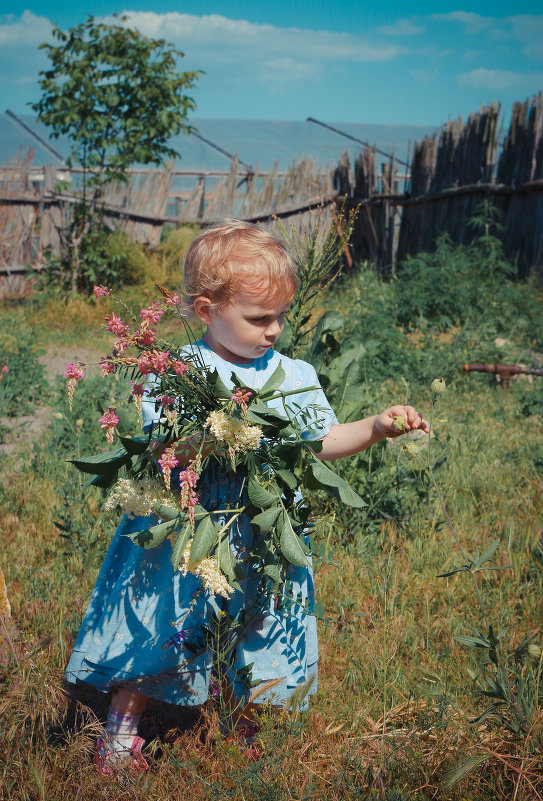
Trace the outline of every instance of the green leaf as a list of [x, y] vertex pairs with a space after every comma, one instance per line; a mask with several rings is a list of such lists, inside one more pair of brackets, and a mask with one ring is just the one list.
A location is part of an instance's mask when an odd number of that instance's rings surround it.
[[180, 561], [191, 533], [191, 523], [188, 521], [178, 534], [174, 545], [173, 546], [172, 553], [170, 558], [174, 571], [177, 571], [179, 566]]
[[136, 544], [143, 548], [148, 549], [157, 547], [163, 543], [176, 527], [176, 521], [167, 521], [137, 532], [126, 535]]
[[279, 364], [275, 370], [265, 383], [259, 392], [259, 396], [261, 397], [266, 394], [272, 394], [282, 386], [286, 375], [281, 363], [280, 361]]
[[226, 576], [230, 584], [236, 580], [236, 567], [237, 563], [231, 549], [229, 531], [228, 529], [221, 538], [218, 550], [218, 562], [221, 570]]
[[164, 521], [169, 521], [174, 520], [181, 517], [181, 514], [179, 508], [171, 507], [165, 504], [155, 503], [153, 508], [155, 512], [160, 519]]
[[477, 647], [481, 648], [490, 649], [491, 645], [489, 641], [480, 636], [479, 637], [462, 635], [456, 635], [455, 638], [458, 642], [467, 646], [468, 647]]
[[321, 489], [328, 493], [330, 496], [335, 497], [345, 504], [355, 508], [362, 508], [368, 505], [364, 501], [342, 478], [329, 468], [322, 463], [316, 460], [312, 460], [305, 475], [306, 484], [311, 489]]
[[190, 558], [190, 562], [197, 562], [206, 557], [212, 548], [217, 542], [217, 538], [219, 529], [212, 519], [211, 515], [202, 519], [196, 528], [191, 547]]
[[264, 574], [268, 576], [272, 579], [275, 584], [281, 584], [283, 580], [282, 572], [278, 564], [270, 564], [264, 566], [263, 570]]
[[70, 460], [80, 471], [93, 474], [106, 475], [118, 470], [122, 466], [130, 462], [130, 457], [124, 447], [109, 452], [93, 455], [93, 456]]
[[232, 390], [228, 389], [220, 377], [218, 372], [215, 368], [208, 376], [208, 383], [212, 386], [215, 395], [218, 400], [226, 400], [230, 398], [232, 394]]
[[281, 505], [277, 505], [268, 508], [261, 512], [251, 519], [251, 523], [257, 526], [262, 534], [267, 534], [272, 531], [281, 511]]
[[283, 555], [291, 564], [303, 567], [308, 567], [308, 562], [305, 548], [300, 538], [294, 530], [287, 513], [283, 513], [282, 528], [280, 539], [280, 548]]
[[476, 561], [477, 568], [483, 566], [487, 562], [492, 560], [500, 544], [500, 540], [496, 540], [490, 544]]
[[295, 490], [298, 486], [298, 481], [294, 473], [289, 470], [285, 469], [275, 469], [275, 475], [285, 483], [290, 489]]
[[115, 482], [117, 478], [117, 470], [112, 473], [107, 475], [94, 475], [86, 481], [84, 482], [83, 487], [85, 488], [89, 486], [96, 486], [101, 488], [106, 489], [112, 486]]
[[436, 575], [436, 577], [449, 577], [457, 573], [462, 572], [470, 572], [470, 566], [466, 565], [461, 566], [450, 570]]
[[265, 509], [277, 503], [277, 495], [270, 492], [259, 484], [253, 476], [248, 481], [248, 496], [251, 503], [258, 508]]
[[139, 435], [135, 437], [119, 437], [125, 449], [130, 456], [140, 455], [146, 451], [149, 445], [150, 439], [150, 435]]

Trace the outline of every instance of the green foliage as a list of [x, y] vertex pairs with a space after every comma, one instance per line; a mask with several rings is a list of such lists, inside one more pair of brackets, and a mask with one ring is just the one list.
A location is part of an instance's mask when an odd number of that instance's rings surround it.
[[41, 121], [52, 128], [53, 136], [67, 135], [73, 143], [69, 164], [75, 163], [95, 172], [87, 178], [90, 185], [99, 185], [108, 180], [125, 178], [128, 167], [135, 163], [161, 163], [167, 158], [178, 155], [166, 144], [172, 135], [189, 130], [186, 124], [187, 113], [195, 108], [194, 100], [185, 94], [186, 90], [193, 88], [199, 76], [198, 72], [177, 72], [177, 60], [185, 55], [163, 40], [151, 39], [124, 25], [128, 20], [123, 16], [116, 25], [99, 24], [90, 16], [86, 21], [65, 32], [55, 25], [52, 33], [58, 44], [41, 44], [52, 66], [40, 73], [41, 99], [31, 106]]
[[49, 388], [45, 369], [37, 358], [39, 354], [33, 344], [31, 334], [27, 332], [21, 332], [16, 336], [3, 330], [1, 334], [0, 353], [0, 367], [4, 365], [9, 369], [0, 381], [0, 417], [13, 417], [32, 413], [38, 404], [47, 399]]
[[128, 168], [134, 164], [162, 164], [164, 160], [179, 155], [167, 144], [171, 135], [191, 130], [186, 122], [188, 113], [195, 108], [194, 100], [184, 92], [195, 86], [199, 72], [177, 72], [177, 61], [184, 55], [163, 40], [151, 39], [124, 25], [128, 19], [121, 17], [116, 25], [97, 23], [91, 18], [65, 32], [55, 25], [52, 33], [58, 44], [41, 44], [51, 63], [51, 69], [40, 72], [41, 99], [31, 106], [42, 122], [51, 127], [53, 137], [67, 136], [73, 145], [67, 164], [80, 164], [83, 168], [82, 186], [69, 219], [60, 233], [62, 250], [60, 259], [51, 259], [48, 280], [55, 282], [62, 291], [86, 291], [95, 283], [108, 282], [112, 285], [134, 281], [142, 272], [142, 262], [121, 235], [110, 235], [103, 221], [103, 211], [98, 202], [104, 185], [110, 181], [126, 182]]

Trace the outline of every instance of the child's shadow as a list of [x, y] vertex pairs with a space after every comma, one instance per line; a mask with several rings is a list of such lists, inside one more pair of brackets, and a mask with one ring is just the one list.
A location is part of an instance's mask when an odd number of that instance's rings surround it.
[[[69, 697], [63, 719], [49, 731], [50, 742], [59, 746], [65, 743], [68, 736], [84, 729], [96, 727], [96, 719], [103, 725], [106, 721], [110, 700], [109, 694], [101, 692], [91, 686], [82, 683], [75, 686], [71, 684], [65, 688]], [[186, 707], [150, 699], [141, 721], [138, 734], [148, 743], [154, 740], [173, 744], [182, 734], [196, 728], [202, 716], [202, 706]]]

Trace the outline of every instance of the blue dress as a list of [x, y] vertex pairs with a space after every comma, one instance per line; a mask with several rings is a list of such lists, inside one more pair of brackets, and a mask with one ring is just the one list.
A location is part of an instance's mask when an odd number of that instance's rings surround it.
[[[249, 672], [258, 703], [285, 704], [295, 689], [311, 680], [311, 693], [316, 691], [318, 649], [315, 617], [305, 611], [315, 603], [312, 568], [289, 566], [288, 578], [292, 583], [292, 595], [302, 602], [276, 608], [272, 597], [263, 608], [259, 600], [260, 578], [250, 573], [228, 600], [203, 592], [199, 577], [173, 570], [170, 560], [172, 546], [169, 539], [155, 549], [143, 550], [126, 535], [158, 522], [156, 517], [131, 519], [125, 516], [113, 538], [102, 565], [65, 674], [69, 682], [86, 682], [105, 692], [123, 686], [163, 701], [186, 706], [200, 705], [207, 700], [213, 659], [205, 647], [204, 628], [221, 609], [232, 616], [243, 610], [245, 623], [237, 639], [229, 678], [237, 698], [248, 697], [247, 684], [240, 677]], [[293, 360], [270, 350], [249, 364], [239, 365], [224, 361], [201, 340], [196, 345], [206, 365], [217, 370], [225, 386], [232, 387], [231, 374], [234, 370], [247, 388], [260, 389], [280, 363], [286, 373], [282, 389], [286, 391], [319, 385], [314, 367], [300, 360]], [[197, 489], [200, 503], [209, 510], [222, 508], [237, 501], [241, 476], [211, 467], [201, 478]], [[338, 422], [321, 388], [310, 392], [295, 394], [288, 399], [292, 412], [314, 403], [318, 408], [307, 423], [302, 436], [309, 441], [321, 439]], [[232, 527], [230, 544], [236, 556], [250, 544], [253, 536], [248, 517], [241, 515]], [[155, 417], [154, 402], [144, 403], [144, 424], [149, 425]], [[280, 400], [269, 404], [280, 408]]]

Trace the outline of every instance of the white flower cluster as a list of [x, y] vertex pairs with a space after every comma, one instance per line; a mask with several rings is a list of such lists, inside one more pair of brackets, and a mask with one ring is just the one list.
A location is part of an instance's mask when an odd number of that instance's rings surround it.
[[147, 477], [138, 481], [127, 479], [119, 479], [103, 505], [105, 511], [113, 510], [118, 506], [132, 519], [138, 516], [146, 517], [154, 513], [154, 504], [171, 505], [172, 496], [165, 492], [163, 483]]
[[251, 426], [236, 418], [231, 417], [221, 410], [211, 412], [208, 416], [205, 424], [218, 442], [226, 444], [231, 452], [244, 452], [257, 449], [259, 447], [262, 436], [261, 428], [257, 426]]
[[225, 576], [220, 570], [217, 560], [213, 557], [208, 557], [203, 559], [196, 563], [190, 563], [190, 553], [192, 541], [190, 539], [183, 553], [182, 559], [179, 569], [184, 577], [189, 572], [201, 578], [203, 588], [213, 595], [217, 594], [228, 599], [235, 590], [229, 585]]

